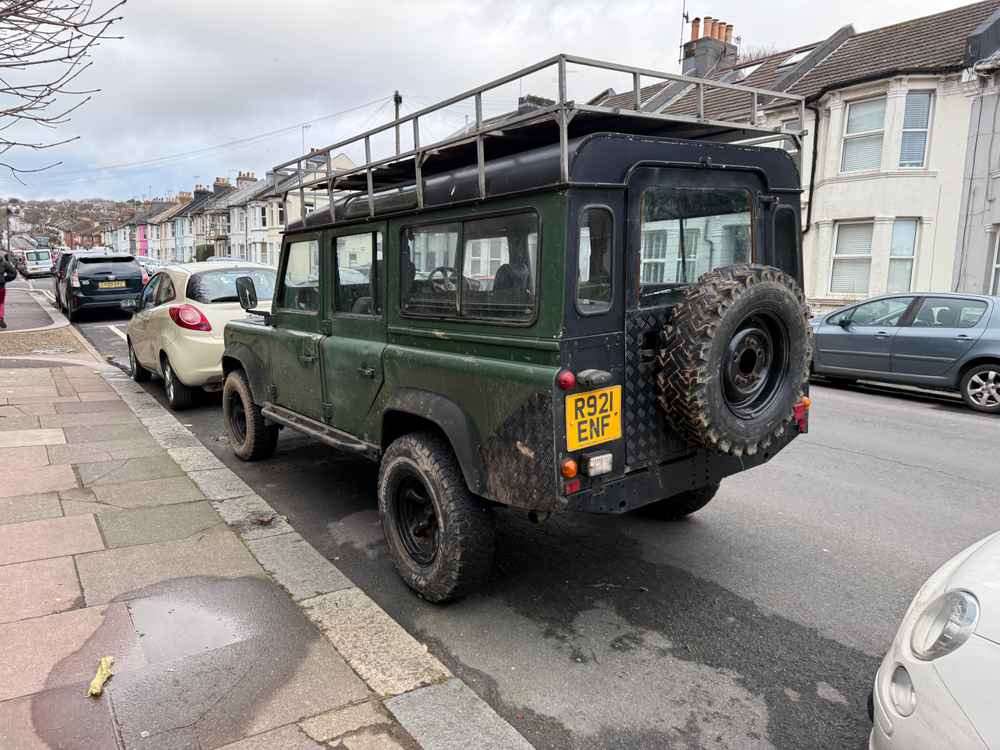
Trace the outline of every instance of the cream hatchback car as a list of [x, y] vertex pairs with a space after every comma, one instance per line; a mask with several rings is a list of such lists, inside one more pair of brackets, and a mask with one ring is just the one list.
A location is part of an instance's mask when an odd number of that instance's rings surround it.
[[237, 277], [248, 276], [253, 279], [261, 309], [268, 309], [275, 284], [275, 269], [266, 266], [240, 262], [202, 262], [164, 267], [151, 277], [137, 300], [122, 302], [122, 308], [134, 312], [126, 328], [131, 374], [135, 382], [147, 382], [154, 372], [163, 378], [168, 402], [173, 410], [188, 408], [193, 402], [196, 389], [216, 390], [221, 388], [223, 376], [221, 360], [224, 347], [224, 327], [230, 320], [247, 317], [240, 305], [235, 284]]

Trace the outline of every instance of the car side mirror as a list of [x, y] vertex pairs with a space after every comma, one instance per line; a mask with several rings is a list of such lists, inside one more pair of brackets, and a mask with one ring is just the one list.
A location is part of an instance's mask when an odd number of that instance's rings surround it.
[[838, 325], [845, 330], [849, 328], [851, 324], [851, 321], [849, 317], [845, 316], [838, 320]]
[[248, 312], [256, 308], [258, 300], [253, 279], [247, 276], [237, 278], [235, 283], [241, 307]]
[[126, 299], [121, 301], [120, 304], [121, 309], [128, 312], [134, 312], [138, 310], [138, 300], [133, 298], [131, 299]]

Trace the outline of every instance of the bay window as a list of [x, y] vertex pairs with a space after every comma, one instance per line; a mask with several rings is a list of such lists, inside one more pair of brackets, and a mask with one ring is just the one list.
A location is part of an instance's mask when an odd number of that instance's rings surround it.
[[890, 251], [888, 278], [886, 292], [899, 292], [910, 291], [911, 287], [918, 223], [916, 219], [896, 219], [893, 224]]
[[875, 170], [880, 169], [883, 140], [886, 100], [884, 96], [874, 99], [848, 103], [843, 142], [841, 173]]
[[831, 293], [850, 294], [868, 294], [869, 288], [872, 242], [874, 222], [863, 222], [841, 223], [836, 224], [836, 234], [830, 286]]
[[926, 166], [926, 156], [932, 99], [931, 91], [909, 91], [906, 97], [899, 166], [905, 168], [921, 168]]

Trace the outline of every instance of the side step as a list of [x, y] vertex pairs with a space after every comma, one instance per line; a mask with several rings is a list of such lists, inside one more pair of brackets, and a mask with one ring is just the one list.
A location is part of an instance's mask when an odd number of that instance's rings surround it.
[[262, 414], [268, 419], [296, 430], [344, 452], [360, 455], [372, 461], [378, 461], [381, 451], [379, 446], [358, 439], [351, 435], [323, 423], [290, 410], [273, 404], [269, 402], [265, 402], [261, 410]]

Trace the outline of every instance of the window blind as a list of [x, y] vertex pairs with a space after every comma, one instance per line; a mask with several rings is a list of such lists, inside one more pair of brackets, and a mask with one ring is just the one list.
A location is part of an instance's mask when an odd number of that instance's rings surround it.
[[852, 255], [871, 255], [873, 227], [873, 223], [859, 223], [855, 224], [839, 224], [837, 230], [837, 240], [835, 254], [839, 256]]
[[844, 140], [843, 158], [841, 172], [847, 172], [879, 169], [881, 162], [881, 158], [883, 138], [881, 134]]
[[911, 92], [907, 92], [905, 107], [903, 129], [926, 129], [929, 124], [929, 119], [931, 103], [931, 96], [930, 92]]
[[882, 98], [848, 104], [848, 119], [846, 132], [849, 134], [872, 131], [881, 131], [883, 128], [885, 108], [885, 97]]
[[835, 259], [834, 262], [831, 283], [831, 293], [864, 294], [868, 293], [869, 283], [870, 259]]

